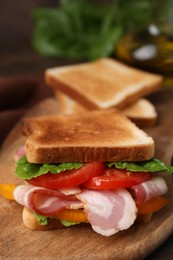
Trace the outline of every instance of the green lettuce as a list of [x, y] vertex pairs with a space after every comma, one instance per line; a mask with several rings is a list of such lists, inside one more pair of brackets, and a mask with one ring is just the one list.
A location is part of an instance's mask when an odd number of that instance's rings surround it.
[[23, 156], [22, 158], [17, 161], [16, 169], [15, 174], [18, 177], [27, 180], [34, 178], [47, 173], [50, 172], [53, 174], [57, 174], [63, 171], [68, 170], [77, 169], [84, 165], [82, 164], [84, 163], [64, 163], [50, 164], [44, 163], [46, 164], [37, 164], [29, 163], [26, 158], [26, 156]]
[[147, 161], [135, 162], [115, 162], [107, 163], [108, 168], [109, 167], [113, 167], [120, 169], [125, 169], [134, 172], [164, 172], [170, 174], [172, 174], [173, 172], [173, 166], [169, 166], [164, 163], [158, 159], [154, 158], [151, 159]]
[[34, 211], [33, 212], [37, 220], [40, 225], [47, 225], [48, 223], [48, 217], [46, 216], [42, 216], [37, 213]]
[[[37, 220], [40, 225], [47, 225], [48, 223], [48, 218], [53, 218], [57, 219], [58, 218], [45, 216], [40, 215], [34, 211], [33, 212]], [[73, 222], [64, 220], [60, 220], [60, 221], [63, 225], [67, 227], [70, 226], [75, 225], [81, 223], [79, 222]]]
[[64, 220], [60, 220], [63, 225], [67, 227], [70, 226], [78, 224], [80, 224], [80, 222], [73, 222]]

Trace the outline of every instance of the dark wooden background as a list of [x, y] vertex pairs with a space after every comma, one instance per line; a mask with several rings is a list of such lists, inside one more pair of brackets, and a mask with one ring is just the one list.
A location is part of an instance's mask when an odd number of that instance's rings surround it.
[[28, 37], [31, 35], [33, 26], [32, 19], [32, 12], [33, 8], [47, 6], [56, 6], [58, 2], [58, 0], [31, 0], [27, 1], [23, 0], [14, 0], [16, 1], [8, 0], [1, 0], [0, 3], [0, 40], [4, 37], [8, 38], [17, 37]]

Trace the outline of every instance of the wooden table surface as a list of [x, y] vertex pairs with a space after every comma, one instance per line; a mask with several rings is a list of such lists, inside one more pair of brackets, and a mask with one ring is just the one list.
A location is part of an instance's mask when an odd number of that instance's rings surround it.
[[[69, 60], [54, 58], [45, 58], [41, 57], [34, 52], [31, 47], [27, 39], [11, 39], [9, 40], [0, 40], [0, 77], [3, 76], [27, 75], [31, 75], [41, 73], [48, 67], [63, 65], [68, 64], [76, 63], [76, 60]], [[173, 260], [173, 235], [171, 235], [162, 245], [149, 256], [148, 255], [147, 259], [153, 259], [162, 260], [164, 259], [169, 260]]]

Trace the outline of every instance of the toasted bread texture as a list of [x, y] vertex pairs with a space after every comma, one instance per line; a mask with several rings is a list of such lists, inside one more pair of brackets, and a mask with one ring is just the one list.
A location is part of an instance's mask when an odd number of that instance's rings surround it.
[[[156, 124], [158, 116], [157, 112], [153, 104], [149, 101], [146, 99], [142, 98], [130, 105], [124, 109], [121, 110], [123, 114], [127, 116], [129, 118], [136, 124], [141, 127], [144, 127], [153, 126]], [[87, 109], [83, 106], [77, 102], [76, 103], [73, 99], [59, 91], [56, 91], [56, 98], [58, 102], [61, 112], [65, 114], [70, 114], [86, 112]]]
[[23, 122], [23, 131], [26, 136], [26, 155], [29, 162], [34, 163], [47, 163], [70, 162], [90, 162], [101, 161], [105, 162], [110, 161], [141, 161], [151, 159], [154, 155], [154, 142], [152, 138], [148, 136], [145, 132], [141, 130], [127, 118], [116, 109], [111, 110], [89, 111], [85, 113], [70, 115], [64, 115], [45, 117], [26, 118]]
[[132, 68], [110, 58], [104, 58], [96, 61], [83, 64], [60, 67], [53, 68], [46, 70], [45, 75], [46, 83], [56, 91], [59, 90], [74, 99], [88, 109], [92, 110], [97, 109], [107, 109], [112, 107], [123, 108], [133, 103], [141, 97], [145, 96], [159, 89], [163, 80], [161, 76], [145, 72]]
[[22, 216], [23, 222], [25, 226], [29, 229], [34, 230], [46, 230], [59, 229], [64, 227], [59, 220], [53, 218], [49, 218], [48, 220], [48, 224], [46, 225], [40, 225], [38, 222], [36, 217], [33, 212], [29, 209], [25, 207], [23, 209]]

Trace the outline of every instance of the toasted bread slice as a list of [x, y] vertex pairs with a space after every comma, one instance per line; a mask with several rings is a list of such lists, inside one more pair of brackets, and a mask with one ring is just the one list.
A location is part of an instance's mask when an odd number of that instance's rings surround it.
[[53, 218], [49, 218], [48, 221], [47, 225], [40, 225], [38, 222], [36, 217], [33, 212], [29, 209], [25, 207], [23, 209], [22, 216], [23, 222], [26, 227], [32, 230], [46, 230], [59, 229], [64, 227], [59, 220]]
[[36, 118], [26, 118], [23, 122], [23, 133], [27, 136], [26, 143], [26, 155], [29, 162], [34, 163], [47, 163], [72, 162], [119, 161], [140, 161], [147, 160], [154, 156], [154, 143], [153, 139], [140, 129], [127, 118], [114, 108], [113, 110], [89, 111], [85, 113], [70, 115], [64, 115]]
[[156, 110], [153, 104], [146, 99], [142, 98], [133, 104], [132, 104], [126, 108], [122, 111], [124, 115], [125, 115], [129, 118], [139, 126], [148, 127], [148, 126], [152, 126], [156, 124], [158, 115], [157, 114]]
[[145, 72], [132, 68], [110, 58], [104, 58], [96, 61], [78, 65], [74, 65], [54, 68], [46, 70], [45, 75], [46, 83], [56, 91], [59, 90], [66, 94], [81, 104], [88, 109], [92, 110], [97, 109], [107, 109], [112, 107], [123, 108], [133, 103], [141, 97], [145, 96], [159, 89], [162, 82], [162, 77], [157, 75]]
[[[148, 126], [152, 126], [156, 124], [157, 118], [158, 116], [155, 108], [153, 104], [146, 99], [142, 98], [141, 99], [130, 105], [124, 109], [121, 110], [123, 114], [127, 116], [129, 118], [135, 123], [139, 126], [145, 127]], [[77, 102], [76, 103], [73, 99], [59, 91], [56, 91], [56, 97], [60, 108], [62, 113], [66, 114], [70, 114], [79, 113], [87, 111], [87, 109], [83, 106]]]

